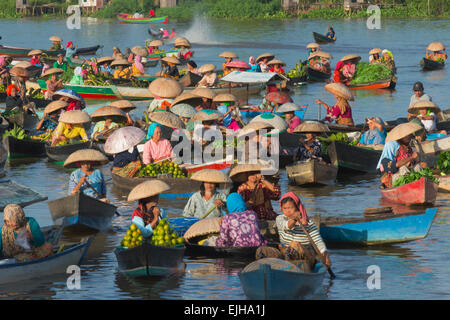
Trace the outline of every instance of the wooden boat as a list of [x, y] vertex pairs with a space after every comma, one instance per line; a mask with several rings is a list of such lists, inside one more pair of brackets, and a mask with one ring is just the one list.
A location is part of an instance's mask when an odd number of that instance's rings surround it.
[[53, 221], [56, 221], [61, 218], [64, 218], [67, 226], [77, 226], [82, 225], [92, 229], [101, 231], [110, 227], [113, 218], [116, 212], [117, 207], [113, 205], [85, 195], [82, 193], [78, 192], [74, 194], [63, 198], [47, 202]]
[[353, 146], [340, 142], [335, 141], [331, 141], [327, 149], [328, 154], [330, 158], [331, 162], [334, 166], [338, 166], [340, 169], [361, 172], [376, 172], [376, 168], [381, 155], [382, 151], [369, 149], [361, 147]]
[[46, 276], [53, 276], [60, 273], [66, 273], [69, 266], [74, 265], [80, 265], [82, 262], [88, 250], [93, 238], [91, 237], [82, 240], [80, 243], [68, 246], [62, 252], [56, 253], [48, 257], [24, 262], [19, 262], [7, 264], [0, 264], [0, 284], [4, 284], [14, 282], [39, 278]]
[[438, 185], [432, 181], [423, 177], [418, 180], [404, 185], [393, 188], [385, 189], [380, 189], [383, 198], [396, 203], [400, 203], [408, 205], [414, 205], [433, 204], [437, 198]]
[[[249, 84], [248, 86], [244, 84], [240, 85], [227, 86], [219, 87], [208, 87], [217, 94], [223, 94], [230, 93], [234, 95], [241, 96], [245, 96], [248, 91], [248, 95], [257, 94], [264, 89], [264, 85], [257, 83], [253, 84]], [[195, 87], [185, 87], [183, 93], [188, 92], [195, 90]]]
[[307, 71], [308, 80], [311, 81], [325, 81], [331, 78], [331, 73], [325, 73], [318, 70], [313, 69], [308, 66]]
[[191, 242], [186, 242], [186, 256], [195, 257], [220, 258], [218, 257], [249, 258], [254, 258], [258, 247], [228, 247], [206, 246], [195, 244], [195, 238], [191, 240], [190, 238]]
[[443, 63], [431, 60], [424, 57], [420, 62], [421, 67], [422, 65], [423, 70], [435, 70], [442, 69], [445, 67], [445, 63]]
[[122, 23], [144, 24], [165, 24], [169, 21], [167, 16], [157, 17], [152, 17], [134, 18], [133, 15], [124, 13], [118, 13], [116, 16], [118, 20]]
[[189, 198], [195, 192], [199, 191], [200, 189], [201, 182], [191, 180], [187, 178], [175, 178], [162, 176], [160, 177], [136, 177], [132, 178], [124, 177], [118, 175], [111, 172], [113, 184], [117, 187], [129, 191], [139, 184], [145, 181], [158, 179], [164, 181], [172, 188], [159, 196], [163, 198], [182, 199]]
[[10, 158], [35, 157], [46, 156], [45, 145], [46, 144], [44, 141], [29, 139], [18, 139], [14, 137], [10, 136], [5, 136], [3, 139], [3, 143], [7, 150]]
[[448, 176], [439, 176], [437, 177], [439, 181], [438, 190], [439, 192], [448, 193], [450, 192], [450, 175], [446, 175]]
[[368, 83], [356, 84], [350, 84], [349, 83], [348, 88], [356, 90], [359, 89], [367, 90], [384, 89], [395, 89], [396, 84], [396, 80], [392, 76], [391, 78], [374, 81]]
[[[14, 58], [29, 58], [28, 53], [34, 49], [27, 48], [23, 48], [4, 46], [0, 46], [0, 55], [7, 55]], [[90, 47], [82, 48], [78, 48], [76, 52], [77, 55], [87, 56], [96, 54], [97, 50], [103, 46], [98, 45]], [[42, 50], [45, 55], [49, 57], [53, 57], [56, 58], [59, 54], [63, 54], [65, 57], [66, 50], [48, 51], [50, 50]]]
[[23, 207], [39, 202], [47, 200], [48, 198], [29, 188], [13, 181], [8, 179], [2, 179], [0, 182], [0, 211], [2, 211], [6, 205], [13, 203], [17, 204]]
[[335, 181], [338, 171], [338, 167], [330, 164], [325, 164], [320, 162], [316, 160], [310, 160], [312, 161], [302, 162], [298, 164], [291, 165], [286, 167], [286, 171], [288, 176], [289, 182], [295, 185], [316, 184], [326, 184]]
[[431, 140], [427, 140], [425, 141], [420, 143], [421, 152], [425, 153], [426, 154], [437, 154], [446, 151], [450, 150], [450, 136], [446, 136], [446, 137], [438, 139]]
[[299, 270], [294, 271], [272, 268], [270, 264], [266, 263], [259, 264], [259, 269], [245, 272], [246, 271], [239, 272], [240, 281], [244, 292], [247, 298], [255, 300], [288, 300], [297, 299], [316, 292], [321, 286], [326, 272], [326, 268], [321, 263], [317, 264], [311, 273], [306, 273]]
[[313, 31], [313, 36], [315, 40], [316, 43], [321, 44], [334, 43], [336, 41], [336, 37], [333, 39], [327, 37], [327, 36], [314, 32]]
[[7, 117], [5, 117], [11, 124], [15, 124], [20, 127], [24, 129], [29, 131], [34, 130], [36, 125], [39, 121], [39, 119], [35, 114], [31, 114], [26, 112], [21, 112]]
[[186, 169], [186, 170], [188, 174], [197, 172], [198, 171], [205, 169], [209, 169], [222, 170], [224, 171], [229, 169], [234, 162], [232, 156], [229, 156], [225, 158], [220, 160], [206, 163], [196, 164], [189, 164], [181, 165], [182, 168]]
[[437, 211], [437, 208], [429, 208], [423, 213], [393, 214], [359, 218], [331, 218], [321, 221], [320, 228], [320, 234], [327, 245], [335, 244], [338, 245], [364, 246], [397, 243], [410, 241], [425, 238], [429, 231]]
[[88, 142], [83, 142], [65, 145], [63, 146], [51, 146], [47, 144], [45, 146], [46, 153], [49, 159], [53, 161], [59, 162], [63, 162], [67, 159], [69, 155], [78, 150], [91, 148], [92, 144], [91, 141], [86, 141]]

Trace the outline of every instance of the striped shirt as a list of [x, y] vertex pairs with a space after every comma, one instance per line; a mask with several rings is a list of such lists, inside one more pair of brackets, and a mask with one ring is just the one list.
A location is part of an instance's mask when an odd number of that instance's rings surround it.
[[[310, 245], [310, 241], [303, 231], [300, 225], [296, 225], [291, 229], [288, 228], [288, 223], [289, 219], [284, 215], [282, 214], [277, 216], [276, 221], [277, 228], [279, 234], [280, 242], [285, 245], [289, 245], [293, 241], [299, 242], [301, 245], [305, 246]], [[308, 225], [305, 227], [308, 232], [321, 253], [325, 252], [327, 250], [325, 245], [315, 224], [312, 220], [309, 220]]]

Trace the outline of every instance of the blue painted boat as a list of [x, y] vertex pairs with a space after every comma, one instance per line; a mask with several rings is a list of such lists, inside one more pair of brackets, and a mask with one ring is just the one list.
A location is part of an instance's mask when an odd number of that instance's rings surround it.
[[321, 221], [320, 228], [320, 234], [327, 245], [331, 244], [361, 246], [388, 244], [404, 242], [425, 238], [427, 236], [437, 212], [437, 208], [431, 208], [422, 213], [412, 213], [397, 215], [384, 215], [372, 217], [356, 218], [333, 218]]
[[183, 237], [186, 232], [192, 225], [200, 220], [200, 219], [193, 217], [174, 217], [168, 219], [171, 227], [177, 234], [178, 236]]
[[[327, 269], [319, 262], [311, 273], [302, 272], [300, 269], [293, 265], [289, 266], [284, 260], [269, 258], [258, 260], [259, 266], [256, 270], [246, 271], [247, 267], [239, 274], [240, 281], [245, 294], [249, 299], [258, 300], [289, 300], [302, 298], [318, 291], [322, 284]], [[270, 262], [276, 260], [276, 264], [282, 264], [287, 267], [275, 267]]]

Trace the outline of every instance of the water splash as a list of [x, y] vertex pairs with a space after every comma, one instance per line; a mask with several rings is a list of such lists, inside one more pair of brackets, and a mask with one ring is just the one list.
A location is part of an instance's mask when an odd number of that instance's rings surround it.
[[215, 39], [214, 32], [210, 23], [206, 18], [197, 15], [194, 19], [192, 24], [189, 29], [182, 33], [182, 36], [188, 39], [191, 43], [202, 44], [217, 44], [217, 41]]

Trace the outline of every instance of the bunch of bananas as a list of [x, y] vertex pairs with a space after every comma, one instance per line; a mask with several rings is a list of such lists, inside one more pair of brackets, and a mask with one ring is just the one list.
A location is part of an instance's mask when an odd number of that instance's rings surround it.
[[5, 130], [4, 136], [11, 136], [17, 139], [21, 140], [27, 138], [27, 136], [23, 128], [19, 127], [15, 124], [14, 125], [13, 129], [6, 131]]
[[289, 78], [293, 78], [306, 76], [306, 65], [303, 65], [301, 60], [299, 60], [299, 61], [294, 69], [289, 70], [288, 75]]
[[85, 82], [86, 85], [99, 86], [106, 86], [110, 85], [105, 81], [109, 78], [107, 78], [101, 75], [90, 74], [90, 72], [87, 76], [88, 79]]
[[32, 136], [31, 138], [37, 140], [45, 141], [49, 141], [51, 139], [52, 135], [52, 130], [49, 130], [44, 133], [39, 135]]

